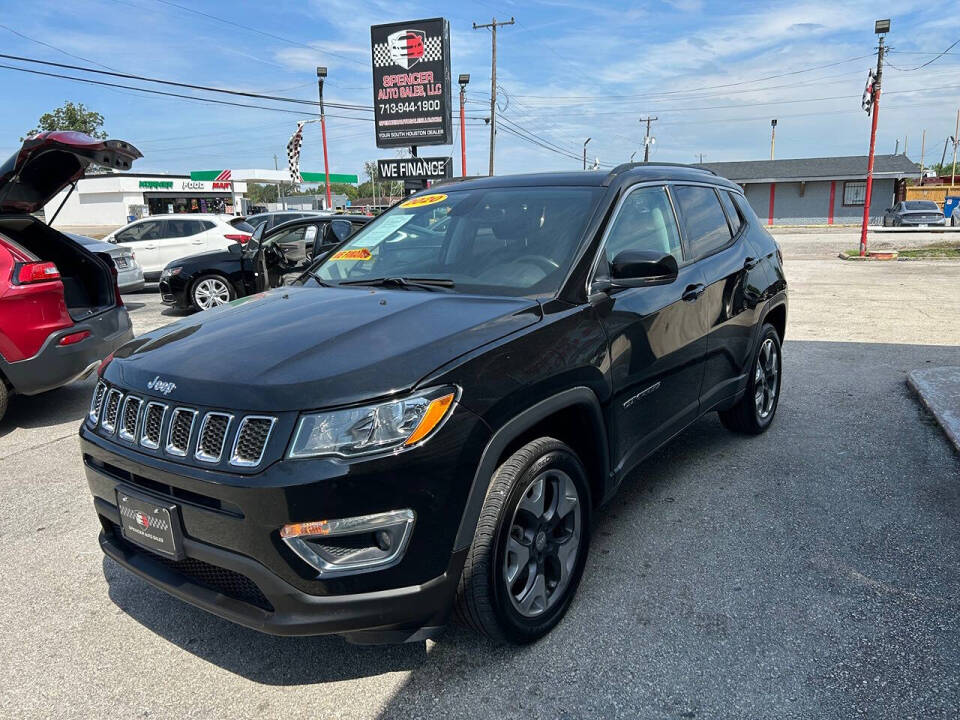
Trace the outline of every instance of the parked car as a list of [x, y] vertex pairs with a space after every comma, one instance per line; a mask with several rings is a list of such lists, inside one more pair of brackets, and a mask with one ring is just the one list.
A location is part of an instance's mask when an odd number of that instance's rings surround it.
[[[752, 435], [766, 431], [775, 417], [781, 388], [781, 346], [788, 313], [781, 252], [736, 185], [704, 169], [644, 163], [610, 171], [488, 177], [441, 184], [401, 202], [317, 261], [294, 283], [146, 334], [119, 350], [103, 372], [80, 432], [81, 451], [106, 554], [153, 585], [215, 614], [261, 631], [286, 635], [337, 633], [359, 642], [418, 640], [434, 636], [452, 615], [496, 640], [526, 644], [557, 625], [577, 590], [588, 555], [593, 515], [641, 461], [704, 414], [717, 411], [727, 428]], [[441, 233], [429, 230], [449, 215]]]
[[960, 204], [955, 208], [954, 208], [951, 214], [951, 221], [950, 223], [952, 227], [960, 226]]
[[892, 207], [887, 209], [883, 217], [883, 227], [892, 226], [896, 227], [907, 226], [922, 228], [933, 226], [941, 226], [946, 224], [946, 219], [936, 202], [924, 200], [900, 201]]
[[247, 242], [254, 231], [242, 218], [228, 215], [191, 213], [152, 216], [137, 220], [107, 235], [103, 240], [135, 251], [146, 281], [157, 281], [164, 267], [171, 261], [189, 254], [211, 250], [222, 250], [233, 244]]
[[246, 218], [246, 222], [255, 229], [261, 225], [265, 224], [267, 230], [290, 221], [307, 217], [313, 217], [329, 215], [332, 213], [317, 211], [274, 211], [251, 215]]
[[226, 249], [197, 254], [173, 261], [162, 272], [159, 286], [162, 302], [183, 309], [206, 310], [247, 295], [284, 284], [284, 280], [298, 277], [313, 259], [335, 247], [371, 219], [360, 216], [310, 216], [291, 221], [267, 231], [265, 222], [258, 226], [251, 241], [242, 246], [232, 245]]
[[135, 252], [125, 247], [120, 247], [85, 236], [71, 233], [63, 233], [68, 237], [82, 245], [91, 252], [100, 253], [105, 253], [110, 256], [117, 271], [117, 280], [119, 289], [122, 293], [135, 292], [142, 289], [145, 284], [142, 268], [136, 260]]
[[136, 148], [122, 141], [97, 139], [75, 132], [46, 132], [27, 138], [19, 151], [0, 166], [0, 418], [5, 412], [10, 394], [34, 395], [67, 384], [92, 372], [104, 357], [133, 337], [131, 322], [117, 286], [117, 271], [109, 255], [86, 248], [32, 216], [62, 189], [81, 178], [91, 163], [126, 171], [140, 154]]

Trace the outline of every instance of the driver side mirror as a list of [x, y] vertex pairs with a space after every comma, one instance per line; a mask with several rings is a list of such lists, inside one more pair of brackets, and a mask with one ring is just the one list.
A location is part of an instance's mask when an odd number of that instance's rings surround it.
[[647, 251], [625, 250], [616, 255], [611, 265], [610, 273], [613, 286], [618, 287], [636, 287], [669, 284], [678, 278], [678, 267], [676, 259], [673, 255]]

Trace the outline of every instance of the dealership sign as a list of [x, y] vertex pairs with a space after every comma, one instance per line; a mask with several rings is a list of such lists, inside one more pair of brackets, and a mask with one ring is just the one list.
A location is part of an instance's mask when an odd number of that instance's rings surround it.
[[449, 24], [444, 18], [371, 26], [371, 48], [372, 52], [376, 146], [383, 148], [406, 146], [448, 144], [453, 141], [450, 114], [450, 59]]
[[383, 181], [412, 179], [411, 178], [432, 180], [450, 178], [452, 174], [452, 157], [412, 157], [410, 158], [400, 158], [382, 159], [377, 161], [377, 168], [378, 178]]

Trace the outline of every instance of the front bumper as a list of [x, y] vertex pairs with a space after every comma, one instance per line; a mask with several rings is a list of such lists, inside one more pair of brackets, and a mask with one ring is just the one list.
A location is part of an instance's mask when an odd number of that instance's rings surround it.
[[[387, 459], [346, 464], [331, 460], [278, 461], [254, 475], [238, 475], [202, 469], [137, 453], [99, 435], [85, 423], [80, 431], [85, 473], [102, 527], [100, 543], [104, 553], [145, 580], [179, 598], [226, 619], [260, 631], [278, 635], [339, 634], [358, 642], [395, 642], [429, 637], [446, 622], [466, 554], [451, 551], [472, 475], [456, 469], [463, 460], [476, 463], [488, 436], [484, 425], [468, 411], [461, 409], [425, 447]], [[417, 513], [417, 522], [404, 558], [393, 567], [369, 573], [323, 579], [279, 538], [279, 529], [286, 523], [359, 515], [408, 506]], [[120, 486], [177, 505], [182, 526], [183, 561], [170, 561], [122, 538], [115, 494]]]
[[190, 302], [187, 297], [185, 284], [180, 279], [175, 276], [160, 277], [158, 289], [160, 293], [162, 303], [168, 305], [181, 308], [186, 308], [190, 306]]
[[[3, 371], [17, 393], [32, 395], [57, 388], [84, 377], [94, 370], [102, 359], [134, 337], [128, 311], [122, 307], [116, 307], [49, 335], [41, 348], [33, 357], [14, 363], [0, 362]], [[62, 337], [89, 330], [90, 336], [77, 343], [63, 346], [58, 344]]]

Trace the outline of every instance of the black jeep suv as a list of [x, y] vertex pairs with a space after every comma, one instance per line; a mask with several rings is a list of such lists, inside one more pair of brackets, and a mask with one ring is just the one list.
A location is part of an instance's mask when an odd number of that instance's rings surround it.
[[453, 615], [497, 640], [522, 643], [541, 637], [559, 621], [576, 591], [588, 554], [592, 515], [637, 463], [707, 412], [718, 411], [725, 426], [745, 434], [767, 430], [778, 403], [787, 301], [781, 254], [736, 185], [700, 168], [642, 163], [603, 173], [540, 174], [450, 182], [403, 201], [318, 261], [293, 285], [244, 298], [134, 339], [106, 360], [80, 435], [85, 471], [102, 526], [103, 552], [152, 584], [217, 615], [268, 633], [295, 635], [337, 633], [359, 642], [403, 641], [433, 636]]

